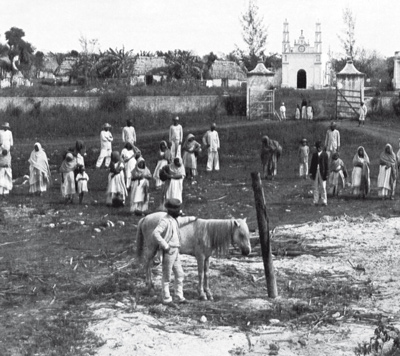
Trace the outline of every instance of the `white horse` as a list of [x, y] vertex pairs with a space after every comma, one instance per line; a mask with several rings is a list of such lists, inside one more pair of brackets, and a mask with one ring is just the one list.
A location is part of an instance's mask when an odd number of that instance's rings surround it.
[[[180, 253], [195, 256], [197, 260], [199, 281], [198, 288], [199, 298], [202, 300], [214, 300], [209, 287], [209, 279], [208, 274], [210, 257], [215, 250], [217, 255], [226, 254], [228, 251], [230, 243], [237, 245], [241, 251], [243, 255], [248, 255], [251, 251], [250, 236], [248, 227], [245, 219], [197, 219], [189, 223], [185, 223], [185, 218], [181, 216], [178, 220], [180, 227], [181, 244]], [[159, 222], [167, 214], [164, 212], [158, 212], [148, 215], [140, 220], [137, 229], [137, 254], [139, 258], [144, 258], [144, 264], [146, 272], [146, 284], [149, 289], [153, 288], [151, 273], [151, 269], [154, 257], [157, 251], [158, 245], [152, 234]]]

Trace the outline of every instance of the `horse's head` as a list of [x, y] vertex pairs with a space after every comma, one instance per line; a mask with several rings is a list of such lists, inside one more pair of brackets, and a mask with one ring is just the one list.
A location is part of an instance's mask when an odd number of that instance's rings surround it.
[[251, 253], [251, 249], [250, 236], [249, 229], [246, 222], [246, 219], [236, 219], [234, 220], [233, 221], [233, 243], [237, 245], [240, 249], [243, 255], [248, 255]]

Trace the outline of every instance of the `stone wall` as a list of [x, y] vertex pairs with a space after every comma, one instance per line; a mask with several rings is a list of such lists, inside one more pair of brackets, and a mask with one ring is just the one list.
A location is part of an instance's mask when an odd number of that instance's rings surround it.
[[[222, 98], [216, 95], [210, 96], [144, 96], [128, 97], [128, 109], [140, 109], [153, 112], [166, 111], [173, 113], [182, 113], [201, 110], [210, 108], [222, 108]], [[42, 109], [49, 108], [54, 106], [61, 105], [68, 107], [73, 107], [86, 110], [97, 107], [99, 103], [99, 97], [0, 97], [0, 110], [4, 111], [9, 106], [19, 107], [22, 111], [28, 111], [39, 105]]]

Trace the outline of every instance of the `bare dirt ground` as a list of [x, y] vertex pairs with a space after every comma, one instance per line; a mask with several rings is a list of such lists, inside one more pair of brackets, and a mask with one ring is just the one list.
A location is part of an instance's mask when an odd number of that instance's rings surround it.
[[[139, 218], [129, 215], [126, 209], [110, 209], [104, 206], [104, 183], [108, 172], [88, 170], [91, 184], [84, 205], [65, 206], [60, 200], [57, 180], [47, 197], [27, 197], [27, 187], [20, 179], [8, 201], [0, 201], [0, 296], [1, 300], [0, 355], [155, 355], [353, 355], [358, 343], [369, 342], [379, 322], [400, 328], [400, 272], [399, 268], [400, 242], [400, 200], [380, 201], [374, 191], [367, 201], [354, 199], [346, 189], [340, 198], [330, 199], [327, 207], [311, 207], [310, 181], [297, 179], [291, 166], [283, 163], [293, 158], [288, 154], [282, 160], [276, 181], [263, 181], [273, 235], [274, 264], [277, 275], [279, 298], [268, 299], [259, 245], [250, 172], [259, 169], [258, 142], [234, 156], [222, 156], [223, 171], [211, 174], [201, 173], [196, 185], [186, 181], [184, 191], [185, 213], [206, 218], [247, 217], [252, 236], [253, 253], [244, 258], [234, 250], [225, 258], [213, 259], [211, 266], [211, 284], [215, 302], [200, 302], [197, 298], [197, 278], [196, 261], [191, 256], [183, 256], [183, 266], [186, 274], [184, 292], [190, 303], [175, 309], [160, 304], [160, 268], [154, 268], [156, 294], [146, 293], [143, 272], [134, 257], [136, 228]], [[399, 136], [399, 128], [373, 125], [358, 129], [353, 122], [340, 122], [344, 141], [356, 132], [367, 140], [384, 138], [395, 146]], [[227, 128], [223, 135], [241, 140], [241, 133], [235, 128]], [[153, 192], [151, 209], [158, 207], [158, 194]], [[353, 150], [346, 155], [352, 158]], [[204, 156], [199, 163], [204, 166]]]

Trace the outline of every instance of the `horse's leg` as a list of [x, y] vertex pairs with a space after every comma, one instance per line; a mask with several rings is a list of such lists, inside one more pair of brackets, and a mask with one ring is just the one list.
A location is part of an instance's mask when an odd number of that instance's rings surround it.
[[209, 270], [210, 256], [206, 258], [204, 262], [204, 290], [208, 299], [209, 300], [213, 301], [213, 296], [211, 292], [211, 290], [209, 286]]
[[207, 297], [205, 293], [203, 288], [204, 278], [204, 267], [205, 263], [204, 259], [204, 255], [200, 254], [199, 253], [196, 257], [197, 261], [198, 271], [198, 282], [199, 280], [198, 289], [199, 299], [202, 300], [207, 300]]

